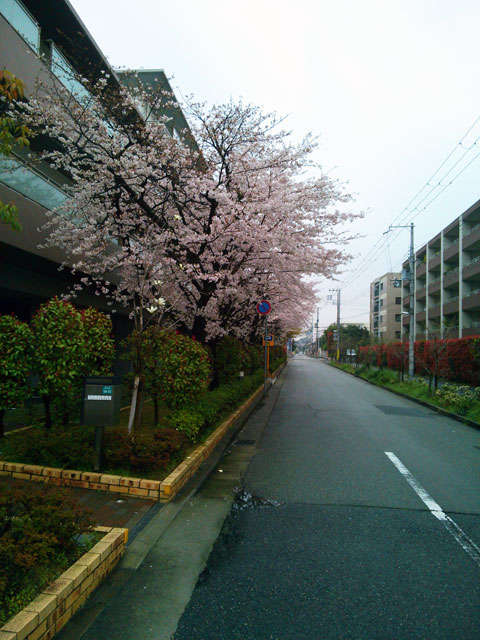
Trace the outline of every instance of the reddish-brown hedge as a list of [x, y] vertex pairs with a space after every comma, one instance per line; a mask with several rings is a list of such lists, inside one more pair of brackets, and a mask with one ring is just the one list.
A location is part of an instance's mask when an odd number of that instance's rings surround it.
[[[440, 339], [416, 341], [414, 346], [415, 352], [415, 372], [419, 375], [436, 375], [447, 380], [466, 383], [475, 386], [480, 386], [480, 336], [469, 336], [461, 339]], [[380, 366], [383, 356], [383, 362], [390, 368], [400, 371], [403, 362], [404, 369], [408, 370], [408, 354], [409, 342], [398, 342], [385, 345], [373, 345], [359, 348], [359, 361], [367, 365]]]

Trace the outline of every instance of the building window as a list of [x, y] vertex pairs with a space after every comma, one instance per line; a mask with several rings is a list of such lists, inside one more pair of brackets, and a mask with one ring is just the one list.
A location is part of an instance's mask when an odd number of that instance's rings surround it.
[[0, 12], [12, 26], [24, 39], [33, 49], [37, 54], [39, 53], [40, 33], [39, 25], [21, 3], [16, 0], [0, 0]]
[[395, 304], [400, 305], [401, 303], [401, 297], [396, 297], [395, 300]]
[[400, 339], [401, 337], [401, 332], [399, 331], [395, 331], [395, 339]]
[[395, 322], [401, 322], [401, 314], [395, 314]]
[[51, 210], [62, 205], [67, 199], [68, 196], [46, 179], [22, 165], [12, 158], [3, 158], [0, 162], [0, 181], [18, 192], [44, 207]]
[[73, 67], [69, 63], [56, 46], [52, 42], [51, 49], [51, 69], [54, 74], [71, 94], [83, 104], [85, 99], [89, 99], [90, 95], [86, 88], [76, 79], [76, 73]]

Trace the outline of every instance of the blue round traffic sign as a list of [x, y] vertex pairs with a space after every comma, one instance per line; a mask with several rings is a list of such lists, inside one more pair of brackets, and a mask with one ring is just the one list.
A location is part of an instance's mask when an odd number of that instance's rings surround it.
[[261, 300], [257, 305], [256, 307], [257, 311], [260, 315], [266, 315], [270, 313], [272, 309], [270, 302], [266, 300]]

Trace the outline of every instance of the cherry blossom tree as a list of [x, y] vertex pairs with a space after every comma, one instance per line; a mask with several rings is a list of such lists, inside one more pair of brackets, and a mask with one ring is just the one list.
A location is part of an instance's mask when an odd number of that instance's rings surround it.
[[[314, 279], [333, 277], [347, 257], [342, 248], [349, 236], [338, 227], [356, 216], [343, 210], [351, 199], [337, 182], [330, 179], [312, 159], [317, 144], [310, 135], [296, 145], [274, 114], [264, 114], [256, 107], [232, 102], [208, 109], [204, 105], [188, 104], [188, 113], [199, 148], [170, 137], [158, 107], [170, 97], [142, 87], [121, 87], [105, 74], [95, 81], [79, 78], [85, 89], [74, 94], [59, 86], [40, 82], [27, 108], [27, 123], [38, 135], [56, 142], [36, 156], [71, 177], [67, 202], [49, 214], [47, 244], [63, 248], [69, 268], [82, 273], [83, 286], [94, 285], [97, 292], [130, 309], [139, 338], [149, 322], [176, 323], [200, 340], [215, 343], [222, 335], [231, 334], [250, 342], [262, 330], [254, 304], [266, 296], [273, 304], [272, 320], [285, 332], [303, 325], [315, 301]], [[134, 361], [137, 389], [142, 383], [141, 347]]]

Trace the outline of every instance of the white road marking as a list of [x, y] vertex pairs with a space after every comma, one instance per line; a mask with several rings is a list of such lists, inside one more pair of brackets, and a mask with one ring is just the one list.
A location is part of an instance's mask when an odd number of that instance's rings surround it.
[[465, 533], [442, 509], [438, 503], [433, 499], [393, 452], [385, 452], [385, 454], [391, 461], [434, 516], [440, 521], [463, 549], [476, 563], [480, 565], [480, 549]]

